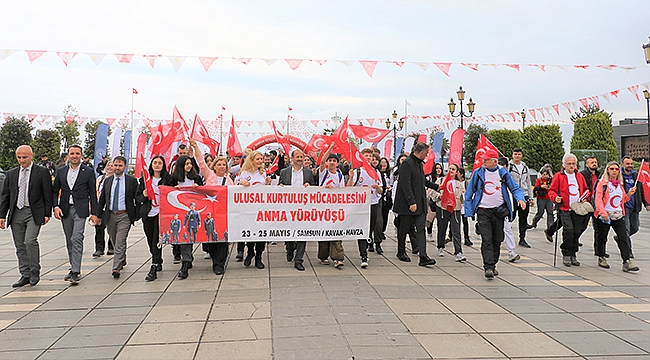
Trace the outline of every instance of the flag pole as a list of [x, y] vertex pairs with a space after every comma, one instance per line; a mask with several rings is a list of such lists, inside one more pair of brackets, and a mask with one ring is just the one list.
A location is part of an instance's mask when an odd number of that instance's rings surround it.
[[131, 162], [131, 158], [133, 154], [133, 164], [135, 168], [136, 159], [135, 157], [137, 150], [138, 149], [134, 149], [135, 140], [134, 117], [133, 119], [134, 105], [134, 100], [135, 90], [136, 89], [132, 88], [132, 92], [131, 113], [131, 140], [130, 138], [131, 144], [129, 158], [129, 162]]
[[[642, 159], [642, 161], [640, 165], [639, 169], [642, 169], [645, 161], [645, 159]], [[638, 175], [637, 173], [637, 177], [634, 184], [634, 187], [636, 187], [638, 182]]]
[[223, 105], [221, 111], [219, 118], [219, 130], [220, 134], [219, 149], [219, 155], [222, 156], [223, 156], [223, 108], [224, 110]]

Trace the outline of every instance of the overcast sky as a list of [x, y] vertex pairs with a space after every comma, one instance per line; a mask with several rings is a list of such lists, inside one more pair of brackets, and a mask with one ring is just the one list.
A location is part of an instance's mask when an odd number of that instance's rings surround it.
[[[646, 116], [645, 103], [636, 101], [626, 87], [650, 82], [650, 66], [645, 64], [641, 45], [649, 41], [650, 2], [646, 1], [319, 1], [128, 1], [27, 1], [3, 2], [0, 18], [0, 49], [20, 50], [0, 62], [0, 112], [60, 114], [67, 104], [75, 105], [82, 117], [122, 117], [131, 109], [131, 87], [138, 89], [134, 108], [153, 119], [170, 119], [172, 106], [177, 105], [187, 120], [197, 113], [204, 119], [215, 119], [224, 105], [226, 119], [262, 121], [287, 118], [287, 106], [293, 107], [292, 116], [299, 120], [329, 119], [335, 113], [353, 118], [387, 118], [394, 109], [403, 116], [405, 98], [410, 102], [409, 114], [445, 116], [449, 99], [461, 84], [476, 103], [476, 116], [543, 107], [622, 89], [618, 99], [612, 99], [610, 104], [601, 99], [601, 105], [617, 119]], [[142, 54], [219, 57], [207, 73], [196, 58], [188, 58], [177, 74], [166, 57], [158, 58], [153, 70]], [[45, 54], [31, 65], [24, 50], [80, 51], [67, 68], [54, 52]], [[449, 78], [432, 64], [426, 71], [411, 62], [401, 67], [381, 61], [432, 62], [453, 62]], [[333, 60], [380, 60], [371, 79], [358, 62], [348, 66]], [[521, 64], [521, 70], [481, 65], [478, 72], [462, 66], [458, 63]], [[119, 64], [113, 53], [137, 53], [130, 64]], [[637, 67], [631, 71], [597, 69], [601, 63]], [[283, 59], [305, 59], [299, 68], [292, 71]], [[568, 70], [548, 66], [545, 72], [525, 64], [568, 65]], [[109, 53], [97, 66], [86, 53]], [[231, 57], [255, 58], [246, 66]], [[409, 130], [435, 124], [431, 123], [409, 124]], [[569, 119], [564, 108], [556, 120]], [[570, 67], [582, 64], [593, 65], [585, 70]], [[278, 59], [272, 66], [259, 59]], [[322, 66], [308, 59], [329, 61]], [[253, 136], [241, 139], [243, 145], [253, 140]]]

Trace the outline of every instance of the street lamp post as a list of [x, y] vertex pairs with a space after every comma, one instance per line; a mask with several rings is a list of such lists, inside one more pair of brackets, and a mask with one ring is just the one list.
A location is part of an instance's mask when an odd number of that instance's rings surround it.
[[[648, 119], [648, 161], [650, 161], [650, 92], [647, 91], [649, 90], [643, 90], [643, 97], [645, 98], [646, 110], [646, 115]], [[648, 49], [647, 48], [646, 51], [646, 55], [648, 51]]]
[[[452, 97], [448, 103], [449, 111], [452, 117], [456, 117], [460, 116], [460, 128], [464, 130], [464, 116], [467, 116], [469, 114], [465, 114], [463, 108], [463, 102], [465, 98], [465, 92], [462, 88], [462, 85], [457, 92], [457, 96], [460, 103], [460, 110], [458, 115], [454, 115], [456, 104]], [[467, 109], [469, 113], [471, 117], [475, 109], [475, 104], [470, 97], [468, 104], [467, 105]]]
[[[650, 40], [649, 41], [647, 44], [642, 45], [643, 50], [644, 48], [645, 59], [647, 64], [650, 64]], [[648, 38], [650, 39], [650, 37]]]
[[522, 133], [525, 126], [525, 118], [526, 116], [525, 109], [522, 109], [521, 113], [520, 113], [522, 120]]
[[[397, 119], [398, 115], [395, 110], [394, 111], [391, 115], [392, 119], [393, 141], [393, 160], [394, 162], [397, 158], [396, 149], [396, 133], [397, 131], [401, 131], [404, 125], [404, 121], [400, 118], [398, 122]], [[391, 128], [391, 118], [387, 118], [385, 124], [387, 129], [390, 130]]]

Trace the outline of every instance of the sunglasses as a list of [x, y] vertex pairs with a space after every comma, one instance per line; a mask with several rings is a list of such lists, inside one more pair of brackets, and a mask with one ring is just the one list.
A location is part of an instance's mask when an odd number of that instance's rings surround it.
[[609, 168], [608, 169], [608, 170], [617, 171], [619, 171], [619, 168], [617, 167], [611, 167]]

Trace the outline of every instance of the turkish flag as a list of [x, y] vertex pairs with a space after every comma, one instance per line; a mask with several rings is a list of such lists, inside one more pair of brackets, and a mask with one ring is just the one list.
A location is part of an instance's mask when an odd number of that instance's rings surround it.
[[426, 175], [430, 174], [433, 170], [435, 163], [436, 158], [435, 154], [431, 148], [429, 148], [427, 156], [425, 159], [423, 166], [423, 170], [425, 175]]
[[304, 151], [315, 158], [318, 152], [324, 153], [328, 148], [331, 143], [331, 139], [330, 136], [319, 134], [314, 134], [309, 141]]
[[152, 131], [152, 136], [151, 155], [153, 156], [166, 153], [171, 147], [174, 142], [183, 141], [186, 139], [185, 134], [189, 129], [185, 121], [178, 110], [174, 105], [173, 112], [172, 123], [163, 125], [161, 121], [158, 126], [155, 135]]
[[[148, 170], [146, 168], [143, 172], [143, 177], [145, 184], [147, 192], [147, 196], [149, 200], [150, 200], [155, 204], [153, 205], [157, 205], [157, 199], [156, 199], [151, 176]], [[143, 164], [144, 166], [145, 162], [144, 153], [139, 153], [137, 160], [139, 162]]]
[[292, 146], [290, 142], [287, 138], [287, 137], [282, 134], [278, 131], [276, 127], [275, 122], [271, 122], [272, 127], [277, 141], [279, 145], [283, 148], [285, 154], [289, 155]]
[[442, 191], [441, 202], [442, 208], [450, 212], [454, 212], [456, 205], [456, 199], [454, 189], [454, 179], [450, 175], [450, 173], [448, 173], [443, 182], [442, 187]]
[[233, 114], [232, 119], [230, 126], [229, 136], [228, 138], [227, 149], [226, 149], [230, 157], [237, 156], [242, 156], [242, 149], [235, 129], [234, 118]]
[[[209, 186], [178, 188], [167, 186], [160, 186], [160, 233], [161, 243], [187, 243], [192, 241], [190, 220], [188, 213], [192, 202], [199, 218], [199, 225], [195, 241], [196, 243], [209, 242], [205, 229], [205, 221], [209, 216], [214, 219], [214, 231], [216, 235], [211, 242], [224, 241], [224, 233], [228, 227], [228, 188], [224, 186]], [[177, 214], [180, 225], [177, 238], [173, 232], [172, 221]]]
[[141, 154], [143, 157], [138, 156], [136, 159], [136, 164], [134, 174], [135, 178], [139, 178], [145, 166], [144, 156], [146, 145], [147, 137], [147, 133], [142, 133], [138, 136], [137, 145], [137, 154]]
[[499, 153], [499, 151], [496, 146], [495, 146], [486, 138], [484, 134], [480, 134], [476, 149], [476, 152], [473, 167], [473, 171], [482, 166], [483, 162], [481, 156], [488, 150], [492, 149]]
[[462, 161], [462, 153], [464, 140], [465, 130], [458, 127], [452, 134], [450, 144], [449, 156], [448, 163], [453, 164], [460, 165]]
[[347, 115], [345, 119], [342, 123], [338, 129], [332, 134], [331, 138], [333, 142], [334, 142], [339, 153], [345, 156], [350, 161], [352, 157], [352, 153], [351, 144], [349, 138], [348, 131], [349, 127], [348, 123], [348, 119]]
[[192, 129], [190, 132], [190, 139], [192, 139], [202, 143], [210, 148], [211, 153], [216, 156], [220, 144], [215, 140], [211, 138], [209, 133], [205, 125], [196, 113]]
[[267, 169], [266, 170], [266, 175], [271, 175], [275, 173], [278, 169], [279, 166], [278, 163], [279, 156], [276, 156], [271, 166]]
[[644, 195], [646, 202], [650, 203], [650, 169], [645, 161], [646, 160], [642, 160], [639, 170], [637, 181], [642, 183]]
[[363, 167], [363, 168], [373, 180], [379, 181], [380, 178], [375, 168], [371, 165], [359, 151], [357, 147], [353, 144], [350, 145], [352, 155], [350, 160], [352, 168], [359, 168]]
[[138, 91], [134, 88], [132, 88], [132, 93], [134, 94], [138, 94]]
[[356, 125], [350, 124], [349, 127], [352, 131], [355, 136], [369, 142], [379, 142], [387, 135], [391, 132], [391, 130], [387, 130], [360, 125]]

